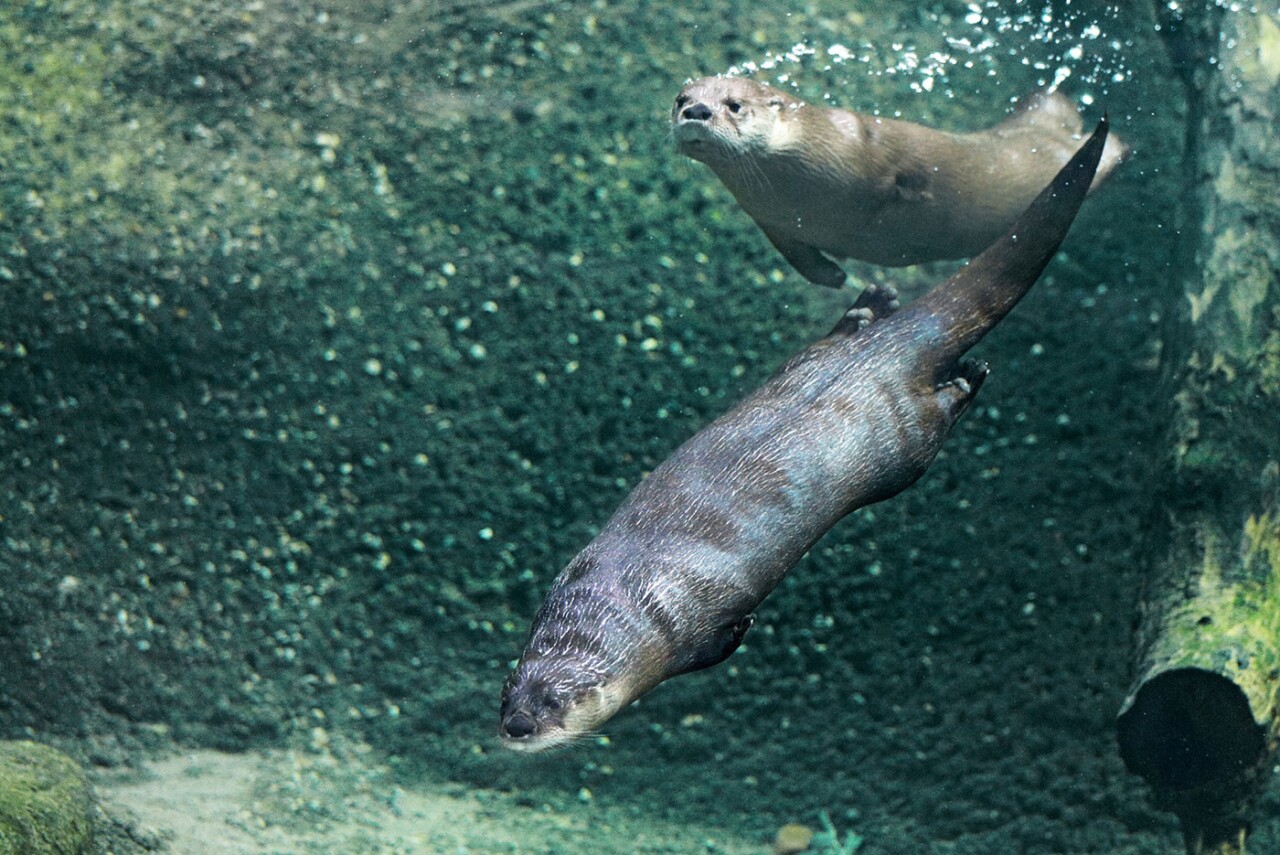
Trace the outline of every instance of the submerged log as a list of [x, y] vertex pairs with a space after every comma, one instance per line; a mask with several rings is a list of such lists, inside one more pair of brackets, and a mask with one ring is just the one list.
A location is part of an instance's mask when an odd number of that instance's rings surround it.
[[1243, 853], [1253, 806], [1269, 778], [1280, 726], [1280, 418], [1280, 134], [1280, 13], [1273, 2], [1235, 11], [1208, 0], [1158, 4], [1163, 32], [1188, 88], [1184, 256], [1176, 261], [1187, 299], [1165, 339], [1165, 361], [1174, 405], [1165, 484], [1158, 497], [1157, 561], [1143, 596], [1137, 677], [1118, 719], [1119, 748], [1127, 767], [1149, 781], [1159, 805], [1179, 815], [1188, 853]]

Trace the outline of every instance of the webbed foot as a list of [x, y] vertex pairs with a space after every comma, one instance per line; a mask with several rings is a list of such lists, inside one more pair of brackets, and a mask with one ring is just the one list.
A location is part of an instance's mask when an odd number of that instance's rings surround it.
[[877, 320], [883, 319], [894, 312], [899, 306], [897, 293], [891, 286], [872, 283], [865, 287], [853, 305], [845, 314], [833, 329], [832, 334], [850, 335], [859, 331]]
[[957, 375], [952, 379], [943, 383], [935, 388], [935, 394], [940, 405], [953, 421], [959, 418], [972, 402], [982, 384], [989, 372], [989, 366], [984, 362], [965, 360], [959, 364]]

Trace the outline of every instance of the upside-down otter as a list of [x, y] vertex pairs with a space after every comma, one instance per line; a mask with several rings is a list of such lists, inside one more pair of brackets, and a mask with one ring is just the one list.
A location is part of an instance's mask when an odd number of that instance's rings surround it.
[[[1020, 100], [1009, 118], [993, 128], [969, 134], [950, 133], [903, 121], [810, 105], [770, 86], [744, 78], [712, 77], [688, 83], [676, 98], [670, 120], [678, 151], [709, 166], [789, 263], [809, 281], [837, 288], [845, 282], [845, 273], [830, 256], [895, 266], [975, 256], [1000, 236], [1080, 145], [1081, 117], [1072, 103], [1059, 92], [1038, 91]], [[1127, 154], [1127, 147], [1113, 136], [1103, 153], [1093, 186], [1101, 182]]]
[[540, 750], [592, 732], [623, 707], [670, 677], [720, 663], [736, 649], [752, 623], [752, 612], [819, 537], [854, 509], [898, 494], [923, 474], [986, 376], [986, 366], [960, 360], [1030, 289], [1064, 238], [1095, 174], [1107, 135], [1106, 120], [1001, 239], [941, 285], [896, 313], [892, 291], [868, 288], [828, 336], [790, 359], [768, 382], [677, 449], [633, 490], [596, 538], [558, 575], [534, 620], [523, 655], [502, 691], [500, 735], [511, 749]]

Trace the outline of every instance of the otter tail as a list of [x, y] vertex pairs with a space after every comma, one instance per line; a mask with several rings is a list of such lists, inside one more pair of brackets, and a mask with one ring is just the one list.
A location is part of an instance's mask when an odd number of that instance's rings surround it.
[[1063, 241], [1087, 193], [1101, 159], [1108, 135], [1108, 120], [1104, 117], [1088, 140], [1013, 224], [1010, 230], [958, 272], [905, 309], [900, 320], [920, 324], [920, 335], [931, 340], [922, 350], [943, 372], [949, 369], [1015, 306], [1033, 285]]

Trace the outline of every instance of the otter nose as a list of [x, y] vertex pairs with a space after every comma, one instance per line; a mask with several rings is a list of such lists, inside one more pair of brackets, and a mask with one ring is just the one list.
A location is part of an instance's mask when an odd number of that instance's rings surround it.
[[712, 110], [706, 105], [702, 103], [696, 103], [685, 108], [680, 115], [683, 120], [706, 122], [712, 118]]
[[519, 739], [531, 735], [535, 729], [535, 724], [531, 717], [522, 712], [515, 712], [502, 723], [502, 732], [509, 737]]

